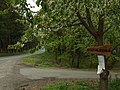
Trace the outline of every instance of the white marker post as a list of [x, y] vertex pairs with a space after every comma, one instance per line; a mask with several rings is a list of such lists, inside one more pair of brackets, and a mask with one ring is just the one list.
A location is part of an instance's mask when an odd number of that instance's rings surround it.
[[98, 68], [97, 74], [101, 75], [100, 74], [104, 71], [102, 70], [105, 70], [105, 60], [103, 55], [98, 55], [98, 65], [99, 63]]

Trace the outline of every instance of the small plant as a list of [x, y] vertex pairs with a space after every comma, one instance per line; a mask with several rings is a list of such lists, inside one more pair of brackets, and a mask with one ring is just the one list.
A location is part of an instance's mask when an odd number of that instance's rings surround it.
[[94, 90], [98, 90], [96, 89], [92, 86], [94, 85], [90, 85], [88, 82], [82, 81], [76, 81], [78, 82], [74, 81], [72, 82], [59, 82], [54, 84], [50, 84], [42, 88], [44, 89], [41, 90], [93, 90], [93, 87], [95, 89]]

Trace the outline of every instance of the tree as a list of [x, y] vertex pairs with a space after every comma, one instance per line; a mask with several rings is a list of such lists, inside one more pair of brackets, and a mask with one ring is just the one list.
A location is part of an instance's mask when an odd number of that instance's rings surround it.
[[[52, 0], [37, 0], [37, 4], [39, 5], [39, 3], [41, 4], [42, 8], [40, 11], [41, 18], [39, 19], [43, 20], [39, 23], [39, 25], [42, 29], [46, 30], [50, 29], [51, 30], [58, 30], [62, 28], [74, 26], [79, 25], [79, 27], [83, 27], [84, 28], [92, 35], [96, 42], [96, 45], [102, 45], [106, 43], [108, 43], [113, 44], [109, 41], [105, 41], [107, 37], [103, 36], [112, 29], [114, 28], [117, 30], [113, 30], [109, 33], [119, 33], [120, 27], [119, 23], [120, 15], [119, 16], [120, 10], [119, 11], [120, 5], [120, 1], [118, 0], [104, 0], [106, 1], [100, 0], [76, 0], [72, 1], [66, 0], [56, 0], [58, 1]], [[100, 89], [103, 90], [107, 90], [108, 88], [108, 77], [109, 73], [107, 69], [107, 60], [105, 60], [106, 66], [106, 68], [102, 74], [100, 74]], [[115, 32], [112, 32], [113, 31]], [[119, 34], [118, 35], [119, 37]]]
[[[84, 51], [83, 47], [84, 49], [87, 45], [88, 47], [88, 44], [87, 39], [88, 41], [92, 38], [91, 37], [85, 30], [83, 31], [81, 30], [85, 29], [83, 27], [79, 27], [79, 24], [72, 25], [66, 26], [65, 26], [62, 28], [54, 27], [53, 25], [53, 27], [46, 24], [49, 24], [49, 19], [47, 22], [47, 19], [45, 15], [44, 16], [44, 12], [43, 10], [39, 10], [41, 11], [36, 14], [34, 18], [36, 18], [36, 23], [38, 30], [39, 28], [39, 34], [40, 32], [43, 38], [42, 40], [45, 42], [44, 45], [46, 49], [47, 50], [48, 50], [55, 54], [56, 60], [56, 61], [59, 65], [61, 61], [62, 60], [60, 59], [65, 60], [69, 58], [70, 58], [69, 63], [71, 63], [71, 65], [75, 67], [79, 67], [79, 65], [80, 63], [73, 62], [75, 61], [80, 62], [80, 58], [84, 56], [83, 51], [84, 53]], [[53, 24], [51, 23], [50, 23], [51, 25]], [[76, 21], [78, 24], [77, 20]], [[78, 53], [80, 52], [81, 54]], [[75, 63], [74, 65], [72, 64]]]
[[1, 4], [0, 7], [0, 12], [1, 10], [0, 17], [0, 24], [1, 22], [0, 27], [0, 48], [1, 52], [7, 52], [8, 50], [8, 45], [15, 44], [20, 38], [23, 34], [24, 29], [25, 29], [23, 24], [20, 23], [15, 20], [20, 19], [21, 19], [20, 15], [12, 9], [14, 8], [11, 3], [9, 3], [4, 0], [2, 0], [0, 4]]
[[[66, 34], [60, 31], [61, 30], [68, 30], [71, 28], [72, 28], [71, 32], [69, 33], [74, 33], [72, 32], [73, 28], [72, 27], [73, 27], [80, 29], [81, 27], [84, 33], [84, 29], [85, 30], [94, 38], [96, 45], [111, 44], [114, 46], [112, 51], [113, 51], [117, 48], [116, 47], [120, 45], [118, 42], [119, 42], [120, 30], [119, 23], [120, 25], [120, 8], [120, 0], [71, 0], [73, 1], [67, 0], [37, 0], [37, 4], [39, 7], [39, 3], [42, 7], [42, 8], [39, 12], [37, 18], [38, 19], [33, 19], [28, 11], [29, 11], [28, 8], [24, 8], [28, 5], [25, 3], [22, 3], [24, 2], [26, 2], [22, 0], [21, 9], [22, 10], [24, 11], [19, 13], [23, 16], [25, 12], [27, 16], [28, 17], [23, 19], [29, 23], [27, 24], [33, 27], [28, 28], [33, 30], [26, 31], [26, 33], [23, 39], [24, 42], [30, 41], [34, 39], [38, 41], [38, 49], [41, 44], [39, 40], [42, 40], [43, 37], [49, 37], [48, 40], [50, 37], [51, 33], [54, 39], [56, 34], [52, 33], [54, 32], [56, 33], [60, 32], [60, 34]], [[108, 77], [109, 73], [107, 69], [107, 60], [105, 60], [106, 69], [104, 71], [100, 76], [100, 89], [103, 90], [107, 90], [108, 88]], [[60, 38], [64, 36], [60, 35], [57, 35], [58, 36], [52, 44], [52, 48], [55, 45], [58, 49], [58, 47], [61, 43], [60, 39], [61, 40], [65, 40]], [[47, 43], [51, 43], [52, 41], [52, 39], [50, 39]], [[77, 47], [78, 51], [80, 47], [79, 45], [80, 43], [81, 42], [77, 43], [77, 44], [79, 47], [78, 49]], [[72, 41], [75, 43], [71, 45], [70, 49], [72, 46], [72, 45], [76, 44], [76, 42]], [[27, 36], [30, 39], [26, 39]], [[69, 46], [69, 44], [67, 45], [66, 43], [66, 46]], [[57, 39], [57, 43], [55, 43], [56, 41]], [[65, 35], [66, 37], [68, 36], [66, 35]], [[70, 38], [69, 35], [68, 38]], [[76, 32], [75, 35], [76, 37]], [[35, 24], [35, 28], [34, 26]], [[117, 34], [117, 38], [116, 36]]]

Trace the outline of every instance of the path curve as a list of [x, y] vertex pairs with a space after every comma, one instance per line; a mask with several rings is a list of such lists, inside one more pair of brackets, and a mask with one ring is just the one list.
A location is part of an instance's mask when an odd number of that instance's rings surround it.
[[0, 90], [18, 90], [15, 88], [19, 87], [20, 84], [31, 81], [31, 80], [24, 76], [25, 75], [20, 74], [20, 68], [23, 68], [24, 67], [20, 61], [21, 58], [35, 54], [38, 54], [44, 52], [44, 50], [40, 50], [42, 51], [38, 51], [32, 54], [31, 53], [22, 55], [10, 56], [4, 57], [0, 57]]
[[[30, 67], [25, 65], [21, 62], [20, 61], [21, 58], [32, 55], [32, 54], [27, 54], [23, 55], [11, 56], [5, 57], [1, 57], [0, 60], [0, 90], [19, 90], [15, 88], [17, 88], [22, 84], [24, 83], [31, 82], [34, 80], [39, 79], [43, 79], [41, 80], [52, 78], [56, 79], [59, 78], [57, 79], [69, 78], [78, 79], [76, 78], [80, 79], [95, 78], [99, 78], [99, 75], [96, 74], [96, 71], [85, 71], [77, 70], [65, 69], [49, 68], [38, 68]], [[116, 77], [120, 78], [120, 73], [113, 73], [110, 75], [114, 78]], [[41, 53], [45, 51], [38, 51], [34, 53], [35, 54]]]

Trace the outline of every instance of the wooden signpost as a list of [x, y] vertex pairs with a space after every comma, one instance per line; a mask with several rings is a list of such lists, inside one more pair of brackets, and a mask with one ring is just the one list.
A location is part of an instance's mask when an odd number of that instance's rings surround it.
[[104, 45], [100, 46], [95, 46], [87, 48], [88, 53], [94, 54], [97, 55], [98, 59], [98, 69], [97, 74], [101, 75], [100, 76], [100, 90], [108, 90], [108, 79], [109, 71], [107, 69], [107, 61], [105, 60], [105, 56], [110, 56], [111, 54], [112, 45]]
[[97, 55], [110, 56], [111, 55], [111, 51], [112, 45], [105, 45], [101, 46], [94, 46], [87, 48], [88, 53], [94, 54]]

